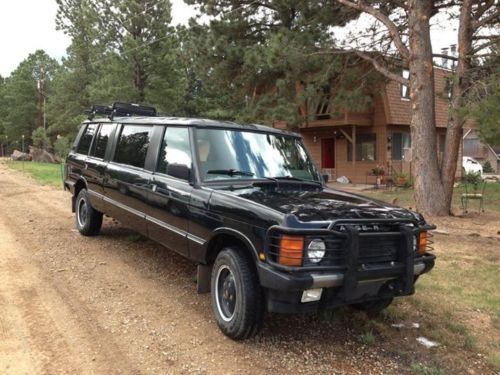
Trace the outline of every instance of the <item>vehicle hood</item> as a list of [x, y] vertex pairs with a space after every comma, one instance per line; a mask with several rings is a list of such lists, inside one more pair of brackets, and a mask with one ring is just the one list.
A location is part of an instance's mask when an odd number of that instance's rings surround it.
[[418, 215], [408, 210], [380, 201], [355, 194], [333, 189], [313, 189], [301, 190], [290, 188], [282, 189], [256, 186], [251, 188], [231, 191], [229, 192], [240, 197], [284, 214], [293, 214], [301, 221], [305, 222], [341, 219], [368, 219], [399, 218], [420, 219]]

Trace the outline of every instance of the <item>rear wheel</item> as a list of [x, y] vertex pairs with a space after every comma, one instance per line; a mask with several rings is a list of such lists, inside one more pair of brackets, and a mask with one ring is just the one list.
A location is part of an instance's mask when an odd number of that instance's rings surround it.
[[256, 275], [252, 268], [249, 260], [239, 248], [224, 248], [218, 255], [213, 267], [211, 279], [211, 297], [213, 310], [219, 327], [225, 335], [235, 340], [247, 339], [255, 335], [260, 329], [262, 325], [264, 312], [262, 289], [258, 283]]
[[88, 193], [86, 189], [82, 189], [79, 193], [76, 200], [75, 214], [76, 220], [76, 225], [78, 230], [82, 235], [89, 236], [94, 236], [98, 234], [102, 225], [103, 214], [92, 207], [89, 200]]

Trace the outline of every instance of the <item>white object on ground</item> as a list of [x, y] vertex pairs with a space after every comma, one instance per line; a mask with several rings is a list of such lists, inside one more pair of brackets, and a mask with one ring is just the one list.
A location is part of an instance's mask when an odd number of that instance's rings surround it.
[[430, 348], [434, 347], [439, 346], [439, 343], [432, 341], [424, 337], [419, 337], [415, 340], [427, 348], [429, 349]]
[[350, 182], [348, 178], [346, 176], [342, 176], [338, 178], [337, 179], [336, 181], [343, 184], [348, 184]]

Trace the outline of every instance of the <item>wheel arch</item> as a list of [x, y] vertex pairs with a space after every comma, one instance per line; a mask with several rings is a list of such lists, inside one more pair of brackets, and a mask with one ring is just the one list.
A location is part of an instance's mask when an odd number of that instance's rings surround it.
[[222, 227], [215, 230], [206, 245], [206, 249], [204, 259], [204, 264], [199, 264], [197, 272], [197, 287], [198, 293], [205, 293], [210, 292], [210, 284], [212, 268], [214, 262], [221, 250], [230, 246], [241, 248], [245, 253], [249, 261], [250, 266], [255, 272], [258, 278], [256, 263], [258, 260], [258, 253], [255, 247], [249, 238], [239, 231], [229, 228]]
[[85, 179], [83, 178], [79, 178], [76, 182], [74, 186], [74, 193], [72, 197], [72, 212], [75, 212], [76, 200], [77, 197], [79, 193], [82, 189], [87, 189], [87, 183]]
[[225, 247], [232, 246], [237, 246], [247, 251], [247, 254], [251, 255], [253, 261], [258, 261], [258, 252], [251, 240], [244, 234], [234, 229], [223, 227], [215, 230], [209, 241], [207, 242], [205, 259], [207, 264], [212, 264], [220, 251]]

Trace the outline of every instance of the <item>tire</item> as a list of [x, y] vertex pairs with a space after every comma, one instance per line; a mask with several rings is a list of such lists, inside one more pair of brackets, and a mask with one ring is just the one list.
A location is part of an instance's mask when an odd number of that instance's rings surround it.
[[79, 193], [76, 199], [75, 208], [75, 212], [76, 226], [81, 235], [88, 236], [94, 236], [99, 234], [101, 226], [102, 226], [103, 214], [92, 207], [89, 199], [87, 189], [82, 189]]
[[219, 327], [224, 334], [234, 340], [241, 340], [250, 338], [257, 334], [261, 329], [264, 316], [264, 300], [262, 290], [258, 282], [256, 273], [251, 266], [250, 261], [244, 254], [242, 250], [233, 247], [223, 249], [218, 255], [213, 266], [211, 278], [211, 292], [212, 307]]
[[386, 298], [384, 299], [380, 299], [361, 303], [352, 305], [353, 308], [364, 311], [370, 316], [374, 317], [377, 316], [393, 302], [393, 298]]

